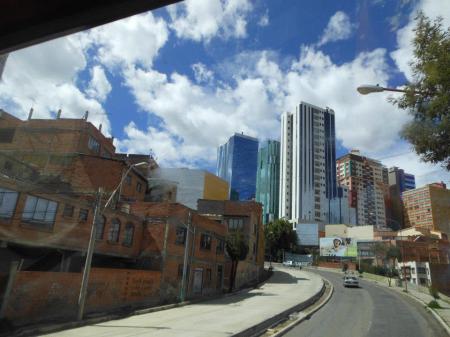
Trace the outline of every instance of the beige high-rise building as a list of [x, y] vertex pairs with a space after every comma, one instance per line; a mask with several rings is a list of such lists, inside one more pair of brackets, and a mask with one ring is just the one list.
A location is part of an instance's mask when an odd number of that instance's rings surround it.
[[386, 227], [385, 197], [389, 194], [387, 169], [379, 161], [362, 156], [358, 150], [353, 150], [348, 154], [337, 159], [336, 163], [337, 169], [337, 180], [339, 185], [347, 187], [350, 192], [351, 207], [356, 207], [357, 218], [356, 220], [358, 225], [372, 225], [378, 228], [382, 228]]
[[422, 229], [426, 231], [432, 231], [430, 230], [440, 231], [450, 235], [450, 190], [446, 188], [446, 185], [442, 183], [434, 183], [423, 187], [403, 192], [404, 216], [406, 227], [413, 227], [417, 229]]

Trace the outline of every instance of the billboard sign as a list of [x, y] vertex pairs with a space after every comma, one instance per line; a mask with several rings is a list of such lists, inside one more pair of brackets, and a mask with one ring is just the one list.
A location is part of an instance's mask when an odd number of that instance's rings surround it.
[[320, 256], [326, 256], [347, 257], [357, 257], [357, 240], [350, 238], [345, 238], [334, 236], [330, 237], [320, 238]]

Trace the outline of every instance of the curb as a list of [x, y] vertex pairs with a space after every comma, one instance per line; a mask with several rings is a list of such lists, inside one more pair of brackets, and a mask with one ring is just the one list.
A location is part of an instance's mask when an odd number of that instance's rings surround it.
[[300, 313], [301, 317], [291, 323], [282, 329], [270, 336], [273, 337], [278, 337], [282, 336], [299, 324], [303, 322], [304, 320], [308, 319], [315, 313], [323, 307], [331, 298], [334, 292], [334, 288], [331, 282], [326, 279], [327, 278], [321, 278], [330, 285], [330, 292], [322, 303], [311, 311], [308, 314], [304, 315]]
[[323, 294], [325, 290], [325, 283], [322, 279], [322, 286], [320, 290], [314, 295], [308, 299], [292, 307], [287, 309], [280, 313], [274, 316], [269, 319], [255, 325], [246, 329], [235, 334], [231, 335], [231, 337], [241, 337], [258, 336], [268, 328], [284, 320], [289, 315], [294, 312], [302, 311], [316, 302]]
[[[436, 320], [437, 320], [447, 333], [450, 337], [450, 328], [440, 315], [432, 309], [428, 307], [428, 304], [420, 299], [408, 293], [406, 293], [402, 291], [393, 289], [389, 287], [383, 285], [383, 287], [391, 290], [392, 291], [397, 292], [403, 295], [415, 300], [421, 304], [424, 305], [426, 310], [431, 313]], [[378, 282], [374, 280], [368, 279], [364, 279], [366, 280], [376, 284], [380, 286], [380, 282]]]

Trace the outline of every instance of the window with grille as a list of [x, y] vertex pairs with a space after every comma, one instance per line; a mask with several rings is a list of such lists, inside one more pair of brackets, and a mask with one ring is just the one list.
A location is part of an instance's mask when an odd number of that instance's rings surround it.
[[17, 201], [18, 197], [18, 192], [0, 187], [0, 218], [9, 219], [13, 216]]
[[118, 219], [114, 218], [115, 219], [112, 219], [108, 235], [108, 241], [113, 242], [117, 242], [119, 241], [120, 227], [120, 222]]
[[178, 227], [176, 230], [176, 239], [175, 243], [177, 244], [184, 245], [186, 238], [186, 228], [182, 227]]
[[106, 219], [104, 216], [97, 216], [96, 223], [96, 240], [102, 240], [103, 238]]
[[200, 248], [203, 249], [210, 250], [211, 248], [211, 236], [208, 234], [201, 234]]
[[131, 223], [127, 223], [125, 229], [123, 243], [123, 245], [127, 246], [131, 246], [133, 241], [134, 231], [134, 225]]
[[90, 136], [88, 142], [88, 148], [92, 150], [97, 153], [99, 153], [100, 149], [100, 145], [99, 143], [94, 137]]
[[79, 211], [79, 220], [82, 221], [87, 221], [88, 217], [89, 211], [90, 210], [86, 209], [81, 208]]
[[50, 200], [38, 197], [28, 195], [26, 201], [22, 216], [22, 220], [31, 224], [37, 227], [49, 229], [53, 228], [53, 226], [57, 210], [58, 203]]

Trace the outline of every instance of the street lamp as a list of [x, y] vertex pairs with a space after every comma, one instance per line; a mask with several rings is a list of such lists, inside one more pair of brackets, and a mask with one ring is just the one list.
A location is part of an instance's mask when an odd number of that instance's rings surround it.
[[123, 183], [129, 172], [135, 167], [146, 165], [149, 163], [145, 162], [139, 162], [141, 163], [132, 164], [125, 173], [117, 187], [114, 190], [109, 198], [106, 203], [101, 210], [99, 210], [100, 206], [101, 198], [102, 192], [103, 194], [102, 188], [99, 188], [96, 198], [94, 213], [91, 230], [86, 257], [85, 265], [83, 271], [82, 280], [78, 302], [78, 313], [77, 317], [80, 321], [83, 317], [88, 283], [95, 243], [96, 237], [96, 220], [99, 214], [101, 215], [110, 204], [113, 198]]
[[365, 95], [372, 93], [382, 92], [385, 91], [400, 92], [405, 93], [406, 91], [407, 90], [392, 88], [382, 87], [377, 84], [378, 85], [369, 85], [365, 84], [358, 87], [357, 90], [360, 94]]

